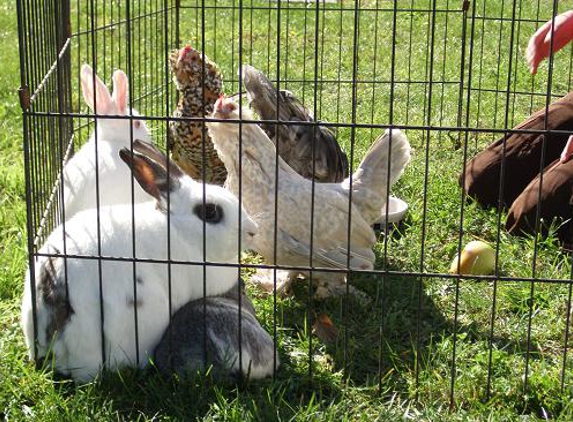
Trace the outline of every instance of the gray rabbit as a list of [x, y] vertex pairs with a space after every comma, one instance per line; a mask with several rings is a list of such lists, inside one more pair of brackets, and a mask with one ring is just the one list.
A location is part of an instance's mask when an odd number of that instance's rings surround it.
[[[272, 338], [258, 322], [253, 305], [245, 293], [242, 281], [240, 281], [241, 295], [241, 362], [239, 362], [239, 294], [237, 284], [225, 294], [198, 299], [190, 302], [177, 311], [173, 316], [172, 320], [155, 351], [155, 364], [159, 371], [166, 376], [176, 373], [181, 376], [199, 371], [211, 367], [211, 372], [216, 379], [227, 379], [241, 376], [256, 380], [273, 374], [274, 343]], [[278, 355], [276, 355], [276, 369], [279, 365]], [[205, 327], [207, 333], [205, 350]]]

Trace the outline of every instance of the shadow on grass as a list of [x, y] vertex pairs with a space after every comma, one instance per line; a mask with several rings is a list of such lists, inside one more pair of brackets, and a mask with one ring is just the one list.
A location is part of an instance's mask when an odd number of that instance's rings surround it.
[[[153, 368], [143, 371], [122, 370], [119, 374], [109, 373], [94, 384], [78, 388], [91, 390], [87, 396], [94, 400], [94, 408], [111, 408], [122, 416], [131, 419], [141, 416], [152, 419], [158, 415], [186, 420], [205, 417], [211, 414], [223, 419], [248, 418], [260, 420], [290, 419], [297, 415], [334, 414], [350, 411], [345, 385], [358, 387], [373, 400], [372, 405], [375, 409], [380, 378], [393, 383], [397, 392], [406, 389], [403, 367], [414, 365], [413, 341], [417, 328], [420, 334], [419, 346], [423, 348], [432, 334], [443, 330], [447, 325], [429, 298], [425, 296], [417, 280], [411, 278], [389, 279], [381, 283], [363, 276], [355, 283], [375, 299], [368, 305], [359, 304], [354, 298], [330, 300], [326, 302], [314, 302], [309, 310], [304, 282], [296, 287], [294, 299], [281, 302], [279, 312], [279, 351], [282, 364], [274, 379], [248, 383], [219, 385], [207, 376], [191, 376], [181, 380], [164, 380]], [[335, 344], [326, 345], [313, 335], [311, 340], [307, 316], [326, 312], [341, 331]], [[313, 350], [312, 378], [309, 375], [309, 342]], [[423, 305], [418, 312], [418, 301]]]
[[356, 278], [350, 282], [373, 298], [372, 303], [361, 307], [354, 299], [350, 298], [347, 304], [340, 303], [338, 315], [332, 309], [334, 323], [341, 327], [341, 335], [337, 343], [327, 347], [336, 362], [336, 367], [342, 369], [348, 378], [355, 385], [374, 387], [383, 389], [382, 383], [390, 383], [394, 385], [394, 391], [400, 391], [408, 396], [408, 390], [406, 378], [416, 371], [416, 355], [423, 357], [434, 336], [450, 335], [451, 326], [426, 292], [423, 283], [418, 277], [402, 276], [369, 275]]
[[[320, 302], [308, 300], [308, 285], [303, 282], [294, 287], [294, 298], [280, 301], [277, 309], [278, 349], [282, 365], [274, 380], [219, 385], [208, 376], [190, 376], [180, 380], [165, 380], [153, 368], [143, 371], [125, 370], [118, 374], [108, 374], [95, 384], [77, 388], [93, 390], [87, 395], [93, 400], [95, 408], [108, 407], [127, 419], [164, 417], [188, 420], [212, 415], [222, 419], [238, 419], [277, 420], [316, 414], [334, 415], [353, 410], [351, 395], [356, 394], [367, 395], [373, 409], [384, 404], [388, 397], [396, 393], [406, 401], [415, 397], [417, 363], [424, 367], [432, 358], [433, 349], [440, 339], [448, 338], [453, 339], [454, 325], [426, 292], [426, 287], [422, 279], [409, 275], [354, 275], [350, 283], [365, 292], [373, 299], [365, 305], [352, 296]], [[322, 313], [327, 314], [339, 330], [336, 340], [328, 345], [312, 334], [311, 323]], [[489, 340], [489, 333], [484, 325], [475, 323], [464, 324], [458, 323], [457, 334], [464, 333], [464, 342]], [[493, 342], [496, 349], [523, 351], [525, 346], [502, 337], [494, 337]], [[266, 309], [261, 318], [269, 326], [269, 314], [272, 310], [272, 299], [265, 302]], [[455, 289], [453, 281], [438, 281], [449, 285], [453, 303]]]
[[[371, 410], [381, 409], [388, 397], [396, 393], [406, 401], [414, 397], [416, 387], [412, 382], [416, 369], [417, 356], [420, 363], [429, 362], [438, 338], [453, 338], [454, 327], [452, 321], [447, 320], [425, 290], [424, 282], [413, 276], [360, 276], [351, 282], [374, 299], [365, 306], [352, 297], [312, 303], [312, 310], [307, 300], [307, 288], [304, 283], [295, 287], [295, 298], [280, 302], [278, 311], [279, 351], [282, 364], [274, 379], [236, 384], [218, 384], [208, 376], [190, 376], [180, 380], [165, 380], [152, 368], [143, 371], [125, 370], [118, 373], [109, 373], [96, 383], [86, 386], [74, 388], [65, 383], [61, 388], [63, 394], [72, 394], [77, 389], [88, 389], [93, 409], [104, 408], [129, 420], [138, 419], [171, 418], [188, 420], [213, 416], [219, 419], [281, 420], [320, 414], [335, 417], [353, 412], [353, 394], [366, 395]], [[323, 343], [314, 335], [310, 335], [309, 320], [320, 313], [326, 313], [340, 330], [337, 340], [330, 344]], [[465, 333], [464, 342], [478, 341], [490, 338], [481, 325], [471, 323], [458, 325], [458, 334]], [[494, 338], [493, 343], [500, 349], [523, 350], [520, 345], [503, 338]], [[309, 377], [309, 336], [311, 340], [313, 358], [312, 377]]]
[[108, 373], [93, 384], [74, 388], [71, 383], [60, 387], [63, 394], [72, 394], [77, 388], [90, 390], [86, 396], [93, 400], [93, 409], [106, 408], [108, 413], [116, 413], [127, 420], [133, 420], [142, 417], [146, 420], [173, 418], [177, 420], [190, 420], [206, 418], [210, 415], [219, 420], [279, 420], [292, 418], [296, 415], [324, 412], [331, 404], [335, 405], [343, 400], [344, 393], [342, 385], [330, 376], [316, 373], [311, 379], [306, 371], [301, 372], [287, 363], [277, 372], [276, 378], [256, 382], [222, 383], [215, 382], [210, 375], [190, 375], [182, 379], [165, 379], [153, 367], [142, 371], [126, 369], [118, 373]]
[[[279, 350], [282, 364], [275, 379], [236, 385], [218, 385], [208, 377], [192, 376], [180, 381], [163, 379], [151, 369], [144, 372], [122, 370], [121, 375], [107, 374], [97, 387], [102, 406], [109, 401], [116, 411], [130, 418], [140, 413], [149, 418], [159, 414], [179, 418], [202, 418], [212, 413], [222, 418], [251, 418], [259, 420], [290, 419], [296, 415], [325, 414], [338, 414], [349, 406], [345, 385], [358, 387], [371, 398], [374, 409], [383, 382], [408, 398], [407, 374], [414, 370], [416, 346], [423, 353], [432, 336], [448, 330], [448, 324], [429, 298], [417, 279], [410, 277], [379, 279], [379, 277], [363, 276], [354, 283], [375, 299], [365, 306], [352, 297], [312, 303], [309, 307], [305, 283], [295, 286], [295, 299], [282, 302], [278, 313], [280, 331]], [[312, 321], [318, 313], [327, 313], [340, 331], [335, 343], [326, 345], [310, 332], [308, 316], [312, 315]], [[309, 354], [312, 354], [312, 369], [309, 370]]]

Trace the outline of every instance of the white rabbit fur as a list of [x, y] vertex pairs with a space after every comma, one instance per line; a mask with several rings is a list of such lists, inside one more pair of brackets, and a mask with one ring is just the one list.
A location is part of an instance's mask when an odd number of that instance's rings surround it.
[[[22, 324], [31, 359], [41, 359], [52, 353], [56, 370], [81, 382], [90, 381], [102, 367], [99, 277], [97, 259], [39, 256], [35, 262], [35, 280], [37, 327], [37, 355], [35, 355], [30, 272], [27, 273], [22, 309]], [[101, 261], [106, 369], [114, 369], [124, 366], [144, 366], [169, 323], [168, 264], [136, 262], [136, 282], [134, 282], [133, 262], [105, 260]], [[168, 222], [166, 197], [169, 191], [169, 201], [171, 260], [203, 262], [203, 221], [195, 210], [203, 211], [203, 185], [192, 180], [171, 161], [169, 176], [164, 172], [154, 173], [152, 181], [147, 180], [141, 185], [157, 200], [135, 205], [135, 257], [144, 259], [167, 260], [167, 226]], [[218, 215], [223, 217], [217, 224], [206, 223], [206, 260], [213, 262], [238, 263], [238, 223], [239, 203], [231, 193], [220, 187], [207, 185], [205, 203], [218, 205]], [[65, 245], [62, 225], [54, 231], [40, 250], [41, 254], [58, 254], [98, 257], [97, 225], [91, 224], [97, 211], [92, 209], [79, 213], [65, 225]], [[101, 256], [132, 258], [132, 205], [115, 205], [100, 209]], [[185, 303], [203, 296], [203, 265], [171, 264], [172, 312], [176, 312]], [[231, 266], [223, 267], [206, 266], [206, 296], [217, 295], [228, 291], [237, 282], [237, 269]], [[248, 246], [257, 229], [255, 223], [242, 211], [242, 244]], [[132, 168], [139, 182], [155, 170], [134, 153]], [[134, 310], [136, 306], [137, 310], [139, 345], [139, 362], [136, 358]], [[137, 289], [137, 300], [134, 299], [134, 284]], [[122, 158], [130, 153], [124, 148]], [[134, 148], [142, 143], [135, 141]], [[67, 294], [65, 278], [67, 269]]]
[[[65, 165], [63, 172], [65, 219], [69, 221], [77, 212], [97, 207], [96, 186], [96, 142], [97, 144], [97, 171], [99, 187], [99, 205], [103, 206], [121, 203], [132, 203], [131, 186], [131, 174], [128, 167], [120, 160], [118, 153], [121, 148], [130, 146], [132, 139], [139, 139], [149, 142], [151, 138], [144, 120], [133, 118], [108, 118], [96, 117], [97, 126], [87, 142]], [[89, 65], [83, 64], [80, 76], [84, 99], [91, 111], [96, 115], [125, 116], [129, 115], [128, 98], [128, 82], [126, 74], [121, 70], [116, 70], [113, 75], [113, 95], [94, 72]], [[138, 203], [146, 201], [148, 197], [135, 182], [133, 202]], [[136, 110], [132, 110], [132, 116], [140, 116]]]

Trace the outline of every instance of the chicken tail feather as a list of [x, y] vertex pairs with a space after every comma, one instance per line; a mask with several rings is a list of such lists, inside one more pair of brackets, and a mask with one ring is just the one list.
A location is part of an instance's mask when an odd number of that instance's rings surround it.
[[[393, 185], [402, 175], [406, 166], [410, 160], [410, 152], [411, 148], [407, 138], [399, 129], [393, 128], [390, 135], [390, 130], [386, 130], [371, 146], [356, 170], [352, 175], [352, 201], [361, 212], [363, 217], [369, 224], [373, 224], [380, 217], [381, 209], [386, 203], [388, 195], [387, 189]], [[342, 182], [343, 188], [350, 189], [350, 177]]]

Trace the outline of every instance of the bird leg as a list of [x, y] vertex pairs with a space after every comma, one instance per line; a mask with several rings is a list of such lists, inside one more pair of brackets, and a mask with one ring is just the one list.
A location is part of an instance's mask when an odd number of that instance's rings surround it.
[[312, 279], [315, 289], [313, 297], [317, 300], [323, 300], [335, 297], [345, 296], [348, 293], [354, 296], [363, 304], [371, 303], [371, 298], [366, 293], [351, 285], [347, 285], [346, 275], [341, 273], [320, 273], [314, 272]]
[[[347, 285], [346, 275], [342, 273], [324, 272], [314, 271], [312, 275], [312, 283], [314, 288], [313, 299], [318, 300], [323, 300], [346, 295], [347, 291], [351, 295], [355, 296], [363, 305], [371, 302], [371, 298], [365, 293], [352, 285]], [[292, 293], [291, 287], [293, 283], [300, 280], [309, 278], [309, 273], [303, 273], [295, 271], [276, 270], [276, 295], [282, 298]], [[273, 269], [259, 269], [251, 278], [252, 283], [260, 287], [267, 293], [271, 294], [275, 288], [275, 278]]]
[[[276, 294], [280, 297], [284, 297], [291, 293], [291, 285], [299, 278], [299, 272], [295, 271], [276, 270]], [[258, 269], [256, 273], [251, 278], [252, 283], [262, 288], [266, 292], [270, 294], [275, 290], [275, 270], [271, 269]]]

